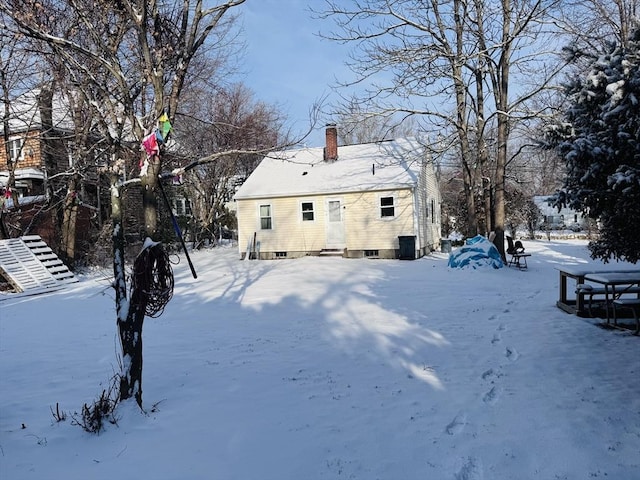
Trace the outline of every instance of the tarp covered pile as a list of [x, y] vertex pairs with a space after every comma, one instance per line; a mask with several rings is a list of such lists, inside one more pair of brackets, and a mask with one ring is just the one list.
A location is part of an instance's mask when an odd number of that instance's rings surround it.
[[499, 252], [493, 243], [483, 236], [478, 235], [472, 238], [467, 239], [464, 246], [452, 252], [449, 257], [448, 267], [453, 268], [482, 268], [490, 266], [496, 269], [504, 267], [504, 265]]

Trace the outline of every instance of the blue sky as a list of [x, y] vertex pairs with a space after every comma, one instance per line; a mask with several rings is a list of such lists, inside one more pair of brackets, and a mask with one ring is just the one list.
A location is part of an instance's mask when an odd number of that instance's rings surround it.
[[[249, 0], [240, 7], [246, 45], [246, 54], [242, 69], [247, 73], [243, 78], [244, 83], [255, 92], [256, 99], [277, 105], [286, 114], [295, 131], [305, 131], [309, 126], [309, 108], [324, 96], [328, 102], [337, 96], [332, 90], [336, 77], [343, 80], [350, 77], [345, 61], [350, 47], [322, 39], [316, 34], [320, 31], [327, 32], [333, 29], [333, 21], [314, 19], [309, 11], [309, 4], [320, 10], [325, 2], [319, 0]], [[321, 146], [324, 142], [324, 124], [327, 118], [321, 118], [316, 130], [305, 142], [310, 146]]]

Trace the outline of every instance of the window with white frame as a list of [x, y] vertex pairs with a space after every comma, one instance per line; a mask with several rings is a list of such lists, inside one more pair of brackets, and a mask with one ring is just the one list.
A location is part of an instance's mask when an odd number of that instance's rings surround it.
[[15, 139], [9, 140], [9, 160], [12, 162], [16, 162], [24, 158], [23, 151], [23, 144], [24, 142], [22, 138]]
[[272, 229], [272, 209], [270, 204], [264, 204], [259, 206], [260, 214], [260, 228], [263, 230], [268, 230]]
[[430, 203], [431, 205], [431, 223], [436, 223], [435, 212], [435, 200], [433, 199], [432, 198]]
[[302, 220], [305, 221], [314, 221], [314, 203], [312, 202], [302, 202], [301, 204]]
[[173, 201], [173, 207], [174, 215], [179, 216], [187, 216], [191, 215], [191, 211], [190, 204], [189, 200], [183, 197], [176, 197]]
[[382, 218], [395, 217], [395, 201], [393, 196], [389, 196], [385, 197], [380, 197], [380, 215]]

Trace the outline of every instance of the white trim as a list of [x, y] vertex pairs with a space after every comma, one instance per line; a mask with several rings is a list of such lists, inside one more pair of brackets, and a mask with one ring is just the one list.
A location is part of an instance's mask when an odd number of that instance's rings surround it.
[[[271, 230], [272, 232], [275, 228], [274, 221], [274, 211], [272, 202], [257, 202], [258, 218], [258, 226], [257, 230], [262, 231], [266, 231]], [[270, 228], [262, 228], [262, 218], [270, 218]], [[269, 208], [269, 216], [262, 217], [261, 207], [268, 206]]]
[[[378, 194], [377, 199], [378, 197], [377, 208], [378, 209], [377, 214], [379, 219], [384, 221], [388, 221], [393, 220], [397, 218], [397, 192], [385, 192], [384, 194], [382, 193]], [[388, 209], [393, 207], [393, 215], [382, 216], [382, 212], [383, 208]], [[391, 198], [393, 201], [393, 205], [388, 205], [382, 206], [382, 198]]]
[[[345, 248], [347, 244], [346, 237], [345, 212], [345, 203], [343, 197], [327, 197], [325, 200], [325, 233], [326, 237], [325, 244], [326, 248], [336, 249]], [[340, 215], [339, 221], [330, 221], [331, 210], [328, 205], [332, 202], [339, 202], [339, 208], [338, 212]], [[338, 235], [332, 235], [332, 232]]]
[[[301, 199], [299, 202], [299, 210], [300, 214], [299, 219], [301, 223], [315, 223], [317, 220], [317, 213], [316, 204], [315, 200], [305, 199]], [[303, 210], [303, 204], [311, 204], [312, 209], [307, 211]], [[304, 216], [305, 213], [311, 213], [313, 217], [312, 219], [305, 219]]]
[[[24, 160], [25, 156], [24, 155], [25, 138], [21, 136], [15, 136], [9, 137], [8, 144], [9, 144], [8, 161], [13, 163], [17, 163]], [[12, 148], [16, 142], [20, 143], [16, 149]], [[18, 154], [17, 158], [13, 154]]]

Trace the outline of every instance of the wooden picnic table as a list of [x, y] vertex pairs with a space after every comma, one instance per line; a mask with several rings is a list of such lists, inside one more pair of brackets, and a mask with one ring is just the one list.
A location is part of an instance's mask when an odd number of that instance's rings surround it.
[[[575, 294], [577, 285], [585, 284], [586, 275], [623, 273], [635, 272], [636, 275], [640, 274], [638, 270], [606, 268], [595, 266], [584, 266], [576, 265], [574, 266], [561, 266], [556, 268], [559, 272], [559, 298], [556, 303], [557, 307], [568, 313], [575, 314], [579, 316], [587, 316], [588, 314], [585, 309], [584, 298], [584, 294]], [[570, 279], [574, 280], [573, 288], [569, 291], [568, 280]]]
[[[612, 306], [612, 310], [614, 325], [617, 325], [616, 310], [615, 305], [613, 305], [614, 301], [626, 293], [636, 293], [636, 298], [640, 298], [639, 288], [640, 286], [640, 270], [632, 271], [604, 272], [585, 274], [584, 280], [603, 285], [605, 297], [605, 306], [607, 325], [610, 321], [609, 310], [609, 306]], [[636, 334], [640, 329], [640, 322], [636, 313], [635, 317], [637, 323]]]

